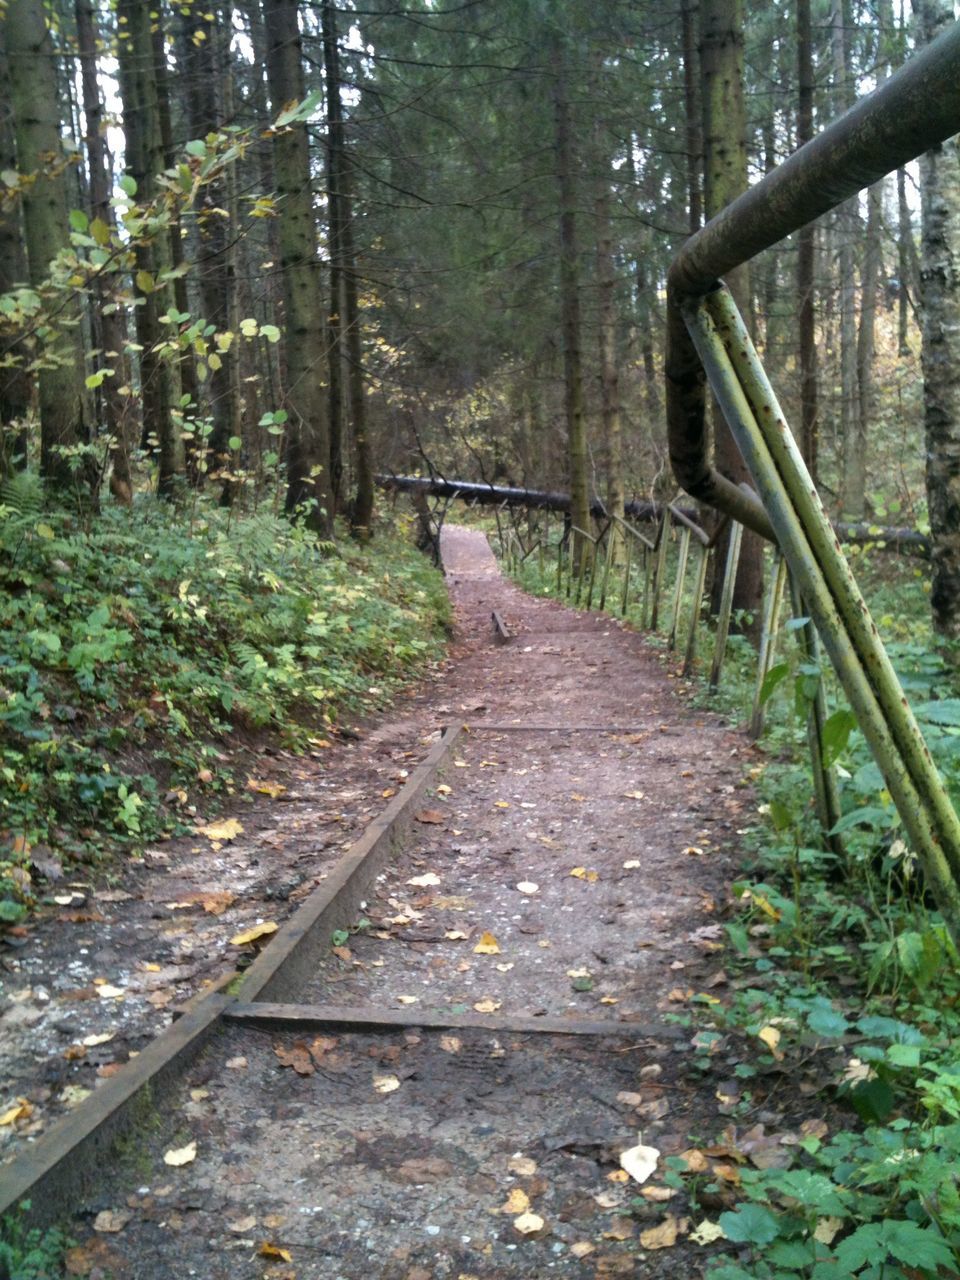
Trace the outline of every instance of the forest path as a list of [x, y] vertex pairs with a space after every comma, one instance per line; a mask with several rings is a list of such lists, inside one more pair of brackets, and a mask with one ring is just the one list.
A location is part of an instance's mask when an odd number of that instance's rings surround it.
[[[690, 1039], [663, 1017], [693, 991], [718, 983], [716, 906], [730, 869], [728, 847], [747, 793], [738, 787], [749, 748], [716, 718], [682, 705], [662, 664], [639, 637], [611, 620], [528, 597], [501, 577], [482, 533], [455, 527], [444, 530], [443, 554], [458, 625], [446, 678], [410, 706], [415, 722], [468, 721], [397, 859], [379, 879], [361, 928], [328, 957], [298, 1000], [406, 1013], [411, 1025], [393, 1032], [323, 1034], [232, 1026], [217, 1037], [187, 1074], [182, 1102], [145, 1140], [136, 1171], [121, 1169], [90, 1206], [125, 1218], [121, 1231], [90, 1236], [79, 1249], [114, 1276], [355, 1280], [375, 1274], [388, 1280], [494, 1280], [498, 1277], [697, 1276], [704, 1256], [697, 1246], [669, 1241], [683, 1207], [655, 1177], [644, 1220], [629, 1209], [640, 1188], [619, 1169], [619, 1153], [643, 1141], [669, 1156], [713, 1122], [716, 1106], [681, 1071]], [[609, 1024], [609, 1035], [520, 1034], [495, 1028], [499, 1018], [540, 1015]], [[492, 1030], [426, 1031], [415, 1026], [416, 1012], [486, 1014]], [[197, 1157], [177, 1168], [163, 1164], [163, 1151], [193, 1142]], [[515, 638], [498, 646], [489, 614], [496, 609]]]

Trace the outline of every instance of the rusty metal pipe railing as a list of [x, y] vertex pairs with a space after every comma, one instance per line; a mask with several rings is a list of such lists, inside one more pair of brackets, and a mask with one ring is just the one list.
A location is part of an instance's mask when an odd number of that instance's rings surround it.
[[711, 465], [704, 416], [705, 394], [704, 375], [682, 316], [682, 301], [705, 295], [730, 271], [934, 145], [954, 135], [960, 128], [960, 24], [956, 24], [845, 114], [731, 204], [685, 244], [669, 270], [666, 375], [667, 414], [670, 455], [675, 477], [687, 492], [775, 542], [774, 532], [761, 502], [742, 492]]

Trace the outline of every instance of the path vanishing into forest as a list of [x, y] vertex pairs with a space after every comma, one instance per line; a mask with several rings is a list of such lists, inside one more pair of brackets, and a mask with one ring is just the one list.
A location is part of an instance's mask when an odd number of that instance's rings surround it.
[[[450, 662], [395, 718], [368, 731], [354, 795], [367, 812], [385, 802], [384, 772], [369, 763], [378, 744], [425, 744], [442, 724], [466, 724], [413, 822], [400, 854], [379, 878], [362, 914], [368, 923], [330, 949], [295, 999], [403, 1016], [397, 1029], [300, 1031], [288, 1025], [229, 1025], [213, 1037], [127, 1159], [90, 1190], [73, 1228], [75, 1265], [103, 1277], [308, 1280], [403, 1280], [700, 1275], [705, 1251], [685, 1240], [684, 1203], [655, 1175], [640, 1188], [618, 1165], [621, 1152], [642, 1143], [678, 1155], [716, 1121], [716, 1103], [681, 1071], [691, 1038], [668, 1018], [692, 994], [724, 983], [717, 956], [723, 898], [752, 798], [743, 781], [753, 750], [717, 716], [686, 704], [660, 655], [617, 621], [527, 596], [502, 578], [482, 533], [447, 526], [441, 546], [457, 623]], [[602, 1025], [589, 1035], [515, 1032], [509, 1020], [539, 1017]], [[304, 806], [330, 801], [322, 768], [299, 783]], [[423, 1029], [420, 1015], [468, 1015], [490, 1026]], [[296, 858], [302, 863], [323, 826], [297, 815]], [[627, 1210], [641, 1190], [648, 1202], [645, 1218]], [[496, 610], [512, 639], [501, 642], [490, 618]], [[163, 1160], [171, 1151], [188, 1154], [182, 1165]], [[220, 889], [232, 887], [221, 862]]]

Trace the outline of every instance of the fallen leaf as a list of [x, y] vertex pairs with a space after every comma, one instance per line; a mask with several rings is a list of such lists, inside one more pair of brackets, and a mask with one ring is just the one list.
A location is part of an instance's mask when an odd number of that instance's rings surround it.
[[400, 1080], [394, 1075], [380, 1075], [373, 1077], [373, 1086], [376, 1092], [386, 1095], [400, 1088]]
[[599, 873], [595, 870], [582, 867], [574, 867], [569, 874], [572, 877], [577, 878], [591, 883], [596, 882], [599, 878]]
[[813, 1236], [816, 1241], [829, 1246], [844, 1224], [843, 1219], [838, 1217], [828, 1216], [818, 1220]]
[[623, 792], [624, 798], [639, 800], [643, 799], [645, 794], [643, 791], [637, 790]]
[[194, 1161], [197, 1154], [197, 1146], [196, 1141], [192, 1141], [183, 1147], [166, 1151], [163, 1156], [164, 1163], [169, 1166], [178, 1167], [185, 1165]]
[[64, 1271], [67, 1276], [86, 1277], [95, 1273], [99, 1275], [121, 1275], [121, 1260], [101, 1237], [93, 1237], [81, 1246], [76, 1246], [68, 1250], [64, 1256]]
[[416, 887], [433, 887], [442, 884], [440, 879], [434, 872], [428, 872], [422, 875], [410, 878], [406, 883], [411, 886]]
[[190, 1097], [192, 1101], [197, 1102], [204, 1100], [210, 1096], [210, 1090], [201, 1087], [190, 1089]]
[[411, 1005], [418, 1002], [418, 997], [407, 995], [400, 995], [396, 997], [398, 1002], [404, 1005]]
[[615, 1005], [619, 1003], [619, 998], [610, 996], [602, 996], [600, 999], [600, 1003], [606, 1005]]
[[617, 1240], [621, 1241], [630, 1239], [635, 1235], [636, 1227], [632, 1219], [626, 1218], [618, 1218], [612, 1220], [610, 1228], [603, 1233], [603, 1238]]
[[244, 828], [240, 822], [232, 817], [221, 821], [196, 827], [195, 832], [207, 836], [211, 841], [220, 842], [228, 842], [234, 839], [243, 832]]
[[497, 800], [499, 801], [494, 801], [494, 806], [501, 809], [505, 809], [510, 807], [510, 803], [502, 800]]
[[475, 1011], [484, 1014], [489, 1014], [494, 1012], [501, 1007], [501, 1001], [495, 1001], [489, 998], [484, 999], [474, 1003], [473, 1007]]
[[642, 865], [639, 859], [628, 859], [622, 864], [624, 869], [632, 870], [633, 869], [637, 869]]
[[29, 1117], [33, 1113], [33, 1108], [27, 1099], [20, 1097], [13, 1105], [0, 1115], [0, 1126], [9, 1126], [15, 1123], [19, 1119], [24, 1119]]
[[68, 1085], [63, 1090], [60, 1096], [60, 1101], [64, 1105], [71, 1108], [78, 1105], [91, 1095], [91, 1090], [79, 1085]]
[[228, 1223], [228, 1230], [236, 1234], [246, 1234], [253, 1230], [257, 1224], [257, 1219], [255, 1215], [250, 1215], [232, 1222]]
[[99, 1212], [94, 1219], [93, 1228], [97, 1232], [110, 1234], [119, 1232], [131, 1221], [132, 1215], [129, 1211], [106, 1209]]
[[304, 1042], [295, 1042], [292, 1046], [274, 1045], [274, 1052], [279, 1062], [282, 1067], [292, 1067], [297, 1074], [304, 1076], [312, 1075], [315, 1069], [309, 1048]]
[[444, 935], [445, 939], [450, 940], [467, 940], [469, 935], [461, 930], [447, 930]]
[[506, 973], [510, 971], [515, 967], [513, 962], [509, 962], [507, 963], [498, 963], [495, 967], [498, 972], [502, 973]]
[[643, 1186], [641, 1193], [644, 1199], [653, 1202], [665, 1202], [675, 1197], [679, 1193], [673, 1188], [656, 1185]]
[[608, 1181], [616, 1183], [624, 1183], [629, 1182], [629, 1174], [623, 1169], [617, 1169], [609, 1172], [606, 1176]]
[[588, 1241], [579, 1241], [572, 1244], [569, 1250], [572, 1256], [579, 1259], [590, 1255], [596, 1250], [596, 1246], [592, 1243]]
[[288, 1250], [265, 1241], [260, 1243], [258, 1248], [258, 1252], [261, 1256], [269, 1258], [276, 1258], [286, 1262], [292, 1262], [292, 1255]]
[[333, 946], [331, 949], [333, 955], [344, 962], [347, 963], [351, 962], [353, 957], [350, 948], [343, 946]]
[[[726, 1237], [720, 1224], [704, 1219], [690, 1235], [688, 1239], [699, 1245], [704, 1246]], [[828, 1240], [822, 1243], [829, 1243]]]
[[278, 924], [272, 920], [254, 926], [233, 936], [230, 940], [230, 945], [236, 945], [240, 946], [249, 944], [274, 933], [278, 930]]
[[643, 1183], [655, 1172], [660, 1154], [659, 1149], [640, 1144], [621, 1153], [619, 1160], [620, 1165], [637, 1183]]
[[543, 1230], [545, 1226], [545, 1220], [535, 1213], [527, 1212], [516, 1218], [513, 1222], [513, 1227], [522, 1235], [531, 1235], [539, 1232]]
[[532, 1158], [520, 1155], [514, 1155], [508, 1162], [507, 1166], [508, 1170], [519, 1176], [529, 1177], [536, 1173], [538, 1165]]
[[689, 856], [699, 857], [703, 856], [703, 849], [696, 846], [688, 846], [682, 851]]
[[338, 1041], [335, 1037], [323, 1036], [322, 1035], [314, 1038], [309, 1047], [312, 1056], [316, 1062], [320, 1065], [325, 1055], [337, 1047]]
[[225, 1062], [225, 1068], [233, 1070], [245, 1070], [248, 1066], [248, 1062], [245, 1056], [238, 1056], [230, 1059]]
[[530, 1199], [526, 1192], [517, 1186], [510, 1191], [506, 1201], [497, 1212], [518, 1215], [526, 1213], [530, 1207]]
[[100, 999], [119, 999], [124, 997], [126, 993], [123, 988], [119, 988], [108, 983], [105, 983], [97, 986], [97, 994]]
[[421, 809], [414, 815], [417, 822], [425, 824], [443, 824], [446, 820], [447, 815], [442, 810], [436, 809]]
[[516, 887], [518, 891], [526, 895], [531, 895], [536, 894], [539, 890], [539, 886], [537, 883], [530, 881], [522, 881], [517, 884]]
[[248, 777], [246, 785], [248, 790], [275, 798], [285, 793], [287, 789], [285, 785], [267, 780], [259, 780], [252, 777]]
[[439, 1042], [442, 1051], [453, 1054], [460, 1053], [462, 1046], [462, 1042], [458, 1037], [450, 1035], [442, 1035]]
[[452, 788], [447, 784], [441, 784], [436, 787], [436, 793], [440, 795], [450, 795], [452, 792]]
[[758, 1038], [771, 1049], [775, 1053], [781, 1040], [781, 1033], [779, 1029], [771, 1025], [765, 1025], [758, 1033]]
[[205, 914], [220, 915], [235, 901], [235, 896], [232, 892], [225, 890], [206, 894], [202, 897], [201, 901]]
[[639, 1238], [641, 1247], [651, 1251], [674, 1246], [677, 1240], [678, 1230], [678, 1221], [673, 1215], [669, 1215], [660, 1224], [641, 1233]]
[[474, 953], [491, 955], [500, 954], [500, 948], [496, 939], [492, 933], [485, 931], [482, 934], [477, 944], [473, 949]]

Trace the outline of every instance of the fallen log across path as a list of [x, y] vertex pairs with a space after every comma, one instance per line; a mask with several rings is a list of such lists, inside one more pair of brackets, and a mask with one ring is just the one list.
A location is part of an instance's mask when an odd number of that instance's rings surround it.
[[[513, 508], [521, 507], [565, 513], [570, 511], [569, 493], [448, 479], [412, 476], [379, 475], [376, 482], [385, 490], [433, 496], [453, 500], [458, 499], [474, 504]], [[914, 528], [881, 526], [867, 522], [834, 521], [833, 528], [842, 542], [855, 545], [874, 545], [881, 549], [922, 558], [930, 558], [930, 538]], [[625, 503], [625, 516], [638, 521], [654, 522], [660, 519], [664, 504], [648, 500], [632, 499]], [[669, 504], [676, 517], [700, 522], [701, 512], [692, 504]], [[599, 519], [606, 516], [606, 507], [597, 497], [591, 502], [591, 514]]]

